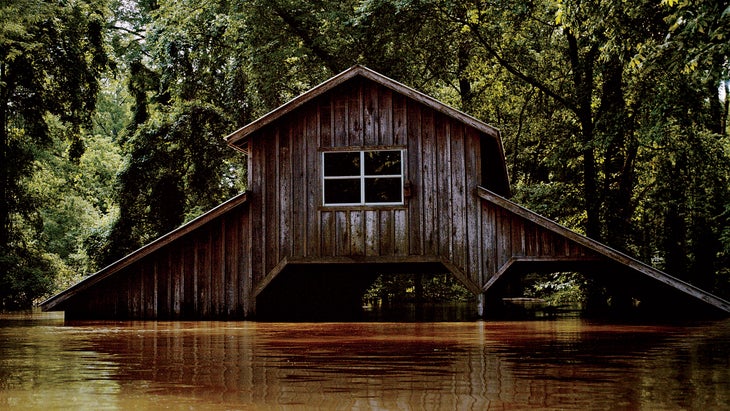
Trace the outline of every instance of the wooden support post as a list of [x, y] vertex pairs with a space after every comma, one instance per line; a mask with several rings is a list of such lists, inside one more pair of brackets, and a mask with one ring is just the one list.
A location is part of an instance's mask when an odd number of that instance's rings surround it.
[[485, 309], [486, 297], [485, 293], [481, 293], [477, 295], [477, 314], [479, 318], [484, 318], [485, 314]]

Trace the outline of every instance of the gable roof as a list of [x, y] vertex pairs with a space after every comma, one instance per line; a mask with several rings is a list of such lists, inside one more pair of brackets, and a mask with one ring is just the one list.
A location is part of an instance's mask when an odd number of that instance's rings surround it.
[[447, 105], [431, 97], [361, 65], [355, 65], [295, 98], [256, 120], [226, 136], [225, 139], [230, 146], [240, 149], [244, 139], [249, 135], [302, 106], [313, 99], [324, 94], [349, 80], [359, 76], [366, 78], [418, 102], [436, 111], [453, 118], [482, 132], [498, 141], [503, 161], [504, 157], [499, 130], [477, 119]]

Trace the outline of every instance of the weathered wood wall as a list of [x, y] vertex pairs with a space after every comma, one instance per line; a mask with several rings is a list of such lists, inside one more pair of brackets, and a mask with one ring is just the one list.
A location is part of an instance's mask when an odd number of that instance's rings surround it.
[[481, 284], [485, 284], [511, 260], [528, 258], [554, 261], [569, 260], [579, 261], [591, 258], [597, 258], [596, 253], [568, 238], [546, 229], [535, 223], [494, 204], [486, 201], [480, 201], [482, 217], [481, 232], [483, 258], [481, 269], [485, 277]]
[[[316, 258], [398, 256], [441, 256], [478, 279], [480, 264], [480, 209], [473, 190], [482, 183], [482, 139], [491, 138], [473, 128], [367, 79], [357, 78], [344, 87], [322, 95], [250, 137], [248, 146], [252, 168], [250, 178], [252, 230], [263, 246], [254, 249], [253, 262], [254, 282], [259, 281], [285, 258], [291, 260]], [[405, 180], [410, 186], [411, 195], [402, 206], [378, 207], [322, 207], [321, 152], [334, 149], [384, 149], [401, 148], [405, 150]]]
[[65, 305], [66, 317], [70, 319], [91, 318], [169, 319], [198, 319], [243, 318], [251, 309], [249, 297], [252, 287], [249, 253], [250, 241], [248, 206], [244, 204], [186, 234], [100, 281], [96, 285], [81, 292]]

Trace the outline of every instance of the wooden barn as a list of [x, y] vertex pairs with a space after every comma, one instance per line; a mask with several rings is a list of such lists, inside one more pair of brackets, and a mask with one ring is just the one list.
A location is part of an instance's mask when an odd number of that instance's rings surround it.
[[228, 144], [248, 157], [248, 191], [125, 257], [42, 303], [44, 311], [64, 310], [67, 319], [238, 319], [317, 310], [337, 312], [359, 306], [362, 294], [380, 273], [449, 272], [476, 296], [478, 314], [484, 314], [507, 293], [509, 279], [527, 272], [580, 270], [648, 307], [673, 307], [688, 313], [697, 310], [728, 315], [730, 303], [588, 238], [571, 231], [508, 200], [510, 190], [501, 140], [498, 130], [421, 93], [366, 68], [356, 65], [226, 137]]

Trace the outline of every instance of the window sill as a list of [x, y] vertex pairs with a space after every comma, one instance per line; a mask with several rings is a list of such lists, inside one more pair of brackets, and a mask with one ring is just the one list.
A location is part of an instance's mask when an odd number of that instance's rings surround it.
[[335, 205], [319, 206], [317, 210], [322, 211], [368, 211], [399, 210], [403, 210], [407, 209], [407, 204], [402, 204], [398, 205], [384, 205], [380, 206], [376, 205], [352, 205], [348, 206], [344, 205]]

